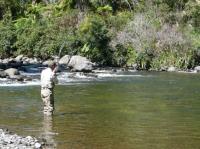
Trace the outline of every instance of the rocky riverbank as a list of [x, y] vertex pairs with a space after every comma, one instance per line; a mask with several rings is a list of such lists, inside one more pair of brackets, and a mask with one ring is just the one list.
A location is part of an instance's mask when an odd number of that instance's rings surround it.
[[[35, 58], [29, 58], [22, 55], [20, 55], [14, 58], [0, 59], [0, 78], [4, 78], [17, 81], [22, 81], [20, 82], [27, 81], [31, 81], [32, 78], [25, 76], [27, 75], [21, 75], [24, 73], [40, 73], [48, 64], [50, 60], [51, 59], [43, 61], [41, 59]], [[69, 70], [75, 72], [90, 72], [95, 68], [93, 68], [95, 64], [91, 62], [86, 58], [78, 55], [74, 56], [65, 55], [58, 61], [59, 65], [59, 72]], [[52, 59], [55, 60], [56, 60], [56, 58]]]
[[41, 141], [40, 141], [34, 137], [30, 136], [23, 137], [16, 134], [14, 134], [5, 129], [0, 129], [0, 149], [42, 149], [44, 147], [45, 143]]
[[[43, 60], [36, 58], [29, 58], [25, 56], [21, 55], [18, 56], [14, 58], [0, 59], [0, 79], [5, 79], [23, 82], [30, 81], [35, 78], [25, 75], [23, 74], [32, 73], [37, 73], [39, 74], [48, 64], [50, 60], [41, 61]], [[115, 72], [124, 71], [129, 72], [133, 71], [137, 71], [138, 69], [137, 65], [135, 64], [128, 68], [113, 68], [109, 67], [105, 68], [99, 67], [94, 63], [91, 62], [91, 61], [84, 57], [76, 55], [72, 56], [66, 55], [64, 56], [58, 60], [57, 60], [55, 56], [53, 59], [58, 61], [59, 65], [59, 67], [58, 71], [61, 72], [65, 71], [72, 72], [79, 72], [84, 73], [87, 77], [88, 75], [94, 77], [95, 77], [95, 74], [100, 70], [104, 70], [115, 73]], [[158, 70], [149, 70], [152, 71], [156, 71], [177, 72], [182, 72], [195, 73], [200, 72], [200, 66], [196, 66], [194, 69], [190, 70], [180, 70], [173, 66], [169, 66], [171, 67], [163, 67], [162, 69]], [[76, 73], [74, 73], [75, 75], [74, 74], [75, 78]]]

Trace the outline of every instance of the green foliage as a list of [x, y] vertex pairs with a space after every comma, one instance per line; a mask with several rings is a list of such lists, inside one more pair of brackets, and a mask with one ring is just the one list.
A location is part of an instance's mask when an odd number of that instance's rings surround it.
[[23, 54], [29, 56], [36, 56], [45, 59], [59, 53], [59, 49], [63, 46], [62, 54], [79, 54], [84, 56], [101, 65], [128, 66], [137, 63], [140, 69], [155, 69], [159, 70], [165, 67], [174, 66], [181, 69], [185, 69], [192, 68], [200, 64], [200, 56], [199, 52], [200, 46], [199, 12], [200, 6], [197, 0], [192, 0], [126, 0], [60, 0], [55, 3], [50, 3], [53, 1], [33, 0], [35, 1], [25, 0], [0, 0], [0, 57], [6, 57], [14, 55]]
[[[108, 34], [108, 30], [106, 27], [105, 23], [100, 17], [96, 16], [89, 16], [85, 18], [85, 19], [80, 25], [78, 33], [80, 38], [80, 40], [85, 46], [84, 46], [82, 50], [84, 55], [87, 56], [92, 60], [100, 63], [101, 64], [109, 64], [110, 62], [111, 51], [110, 50], [108, 46], [110, 39], [109, 35]], [[85, 47], [86, 45], [87, 49], [86, 51], [85, 48]]]
[[109, 5], [105, 5], [107, 6], [99, 7], [97, 8], [97, 12], [100, 14], [105, 15], [110, 13], [111, 11], [112, 13], [112, 7], [109, 6]]
[[188, 2], [186, 5], [185, 14], [184, 18], [185, 17], [184, 19], [189, 22], [199, 31], [200, 31], [200, 16], [199, 18], [200, 14], [200, 3], [196, 1], [191, 1], [193, 0], [189, 1]]
[[16, 36], [14, 26], [13, 28], [12, 24], [6, 24], [8, 25], [0, 24], [0, 57], [2, 58], [6, 57], [11, 56], [13, 52], [14, 52], [16, 48], [15, 48], [14, 44], [16, 40]]
[[108, 27], [109, 28], [112, 30], [116, 37], [116, 33], [124, 28], [127, 23], [132, 19], [133, 15], [133, 13], [128, 11], [125, 11], [117, 13], [115, 15], [111, 15], [104, 19], [107, 19], [105, 20]]
[[18, 0], [1, 0], [0, 3], [0, 20], [4, 18], [2, 17], [7, 13], [9, 13], [11, 15], [12, 19], [16, 19], [17, 17], [22, 16], [24, 15], [25, 5], [26, 3], [24, 1]]
[[181, 53], [163, 51], [162, 53], [161, 53], [156, 57], [152, 60], [151, 68], [154, 69], [163, 70], [161, 69], [166, 68], [172, 66], [173, 66], [177, 68], [187, 70], [189, 68], [191, 68], [191, 62], [193, 54], [192, 51], [188, 51], [187, 53]]
[[185, 4], [190, 0], [153, 0], [153, 3], [160, 5], [161, 4], [167, 4], [171, 11], [183, 10], [185, 6]]
[[107, 6], [111, 7], [113, 12], [115, 12], [121, 9], [127, 9], [131, 10], [132, 3], [127, 0], [114, 0], [112, 1], [108, 0], [110, 1], [98, 0], [91, 0], [91, 2], [92, 6], [98, 10], [98, 9], [106, 6], [109, 7]]
[[136, 63], [136, 53], [135, 49], [130, 46], [127, 46], [118, 44], [118, 46], [117, 44], [113, 54], [113, 64], [116, 66], [131, 66], [131, 65]]
[[145, 70], [149, 70], [151, 68], [151, 64], [154, 57], [155, 57], [153, 49], [150, 49], [146, 48], [145, 50], [138, 53], [137, 52], [136, 62], [138, 67], [139, 65], [139, 69]]

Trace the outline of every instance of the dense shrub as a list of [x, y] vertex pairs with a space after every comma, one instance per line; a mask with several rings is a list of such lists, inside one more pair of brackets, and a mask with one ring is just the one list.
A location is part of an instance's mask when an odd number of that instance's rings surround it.
[[84, 46], [80, 52], [83, 53], [84, 56], [86, 56], [92, 60], [101, 64], [111, 64], [111, 58], [112, 54], [109, 48], [109, 44], [110, 38], [108, 32], [108, 30], [105, 24], [104, 20], [97, 16], [89, 16], [85, 18], [85, 19], [80, 25], [78, 32], [80, 39]]
[[12, 56], [12, 54], [16, 49], [16, 47], [14, 45], [16, 41], [16, 36], [15, 29], [13, 25], [9, 23], [10, 24], [0, 24], [0, 57], [3, 58], [7, 57]]
[[119, 66], [128, 67], [126, 66], [130, 67], [134, 64], [136, 63], [136, 52], [134, 48], [129, 45], [122, 45], [118, 44], [113, 50], [113, 53], [112, 62], [114, 66]]

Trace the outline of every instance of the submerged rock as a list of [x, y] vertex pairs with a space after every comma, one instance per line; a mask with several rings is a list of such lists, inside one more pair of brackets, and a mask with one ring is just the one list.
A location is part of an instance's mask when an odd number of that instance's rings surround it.
[[24, 81], [24, 76], [20, 75], [15, 75], [11, 76], [8, 78], [13, 79], [19, 81]]

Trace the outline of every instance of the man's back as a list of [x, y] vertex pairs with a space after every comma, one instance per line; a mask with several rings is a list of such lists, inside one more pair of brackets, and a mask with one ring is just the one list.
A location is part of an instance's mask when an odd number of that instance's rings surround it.
[[44, 88], [53, 88], [54, 87], [54, 83], [55, 75], [53, 71], [52, 72], [51, 68], [47, 68], [43, 70], [41, 74], [41, 87]]

